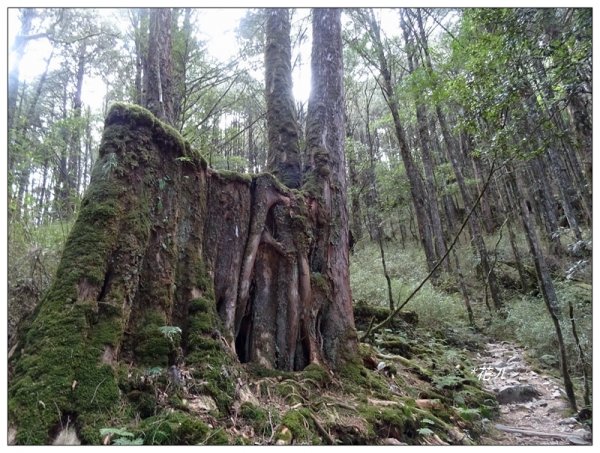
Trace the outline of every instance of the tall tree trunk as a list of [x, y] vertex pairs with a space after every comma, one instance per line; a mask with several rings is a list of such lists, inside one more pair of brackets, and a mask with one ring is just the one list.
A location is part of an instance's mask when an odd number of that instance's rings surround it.
[[174, 124], [174, 119], [172, 69], [171, 12], [170, 8], [152, 8], [150, 12], [149, 25], [149, 37], [146, 61], [146, 66], [144, 70], [145, 79], [144, 83], [145, 93], [145, 106], [160, 119], [171, 125]]
[[[482, 273], [489, 290], [496, 310], [502, 307], [500, 292], [495, 273], [489, 259], [488, 253], [478, 221], [472, 217], [469, 220], [469, 227], [473, 241], [478, 253], [481, 264]], [[467, 186], [463, 173], [464, 166], [459, 163], [460, 158], [460, 151], [453, 136], [450, 133], [446, 119], [439, 104], [436, 104], [435, 110], [442, 133], [461, 194], [466, 207], [473, 206], [473, 198]], [[427, 70], [433, 74], [433, 67], [430, 55], [425, 32], [419, 10], [417, 16], [417, 21], [419, 29], [421, 47], [424, 54], [424, 60]]]
[[331, 293], [327, 306], [321, 308], [323, 314], [321, 330], [326, 358], [335, 363], [355, 355], [357, 346], [352, 309], [349, 275], [349, 233], [348, 226], [346, 168], [344, 148], [345, 131], [344, 114], [343, 60], [341, 26], [341, 9], [313, 9], [313, 39], [311, 59], [312, 85], [307, 114], [306, 138], [307, 148], [313, 168], [313, 176], [316, 187], [315, 195], [322, 200], [322, 207], [318, 215], [320, 227], [310, 265], [312, 271], [324, 274], [330, 282]]
[[539, 156], [528, 161], [534, 176], [533, 180], [537, 182], [535, 185], [535, 190], [541, 202], [541, 213], [544, 220], [543, 224], [546, 231], [546, 237], [551, 253], [557, 255], [561, 255], [565, 253], [561, 241], [559, 231], [559, 224], [557, 214], [557, 208], [558, 204], [551, 192], [547, 181], [552, 179], [547, 169], [547, 165], [544, 159]]
[[[479, 256], [483, 277], [486, 283], [489, 288], [493, 303], [496, 310], [500, 309], [503, 305], [501, 300], [500, 291], [494, 270], [490, 262], [488, 252], [484, 241], [479, 222], [472, 216], [469, 220], [469, 228], [473, 242]], [[442, 132], [445, 141], [446, 141], [451, 163], [455, 173], [460, 192], [466, 207], [473, 206], [473, 200], [463, 175], [462, 168], [459, 164], [456, 156], [457, 152], [454, 139], [450, 134], [439, 105], [436, 109]]]
[[85, 41], [81, 41], [78, 53], [78, 60], [75, 84], [75, 92], [73, 100], [73, 109], [72, 113], [73, 123], [71, 129], [68, 147], [69, 151], [67, 166], [68, 175], [66, 180], [67, 182], [68, 201], [65, 207], [65, 213], [70, 216], [74, 211], [77, 198], [79, 194], [81, 175], [81, 137], [82, 97], [82, 92], [85, 72], [86, 56], [86, 46]]
[[[54, 205], [53, 210], [55, 219], [60, 219], [65, 220], [68, 216], [67, 210], [69, 193], [68, 190], [68, 169], [67, 165], [68, 159], [68, 154], [69, 132], [65, 124], [60, 125], [60, 135], [64, 146], [60, 146], [57, 164], [54, 170], [56, 174], [54, 190]], [[61, 118], [64, 124], [68, 116], [67, 106], [68, 102], [66, 83], [63, 88], [61, 103]]]
[[[435, 184], [433, 161], [431, 153], [431, 144], [429, 134], [427, 117], [425, 107], [421, 102], [421, 93], [418, 93], [415, 97], [417, 124], [418, 133], [422, 154], [421, 154], [425, 177], [425, 185], [428, 200], [429, 214], [436, 252], [436, 261], [447, 253], [446, 247], [438, 202], [437, 192]], [[400, 16], [405, 42], [406, 51], [408, 58], [409, 73], [414, 73], [416, 69], [415, 46], [403, 13], [401, 11]], [[443, 263], [443, 267], [446, 272], [450, 272], [450, 260], [448, 259]]]
[[49, 163], [49, 158], [47, 154], [42, 165], [42, 180], [40, 184], [40, 191], [39, 196], [37, 202], [37, 224], [40, 225], [45, 221], [44, 215], [44, 207], [46, 195]]
[[512, 188], [516, 199], [520, 200], [519, 204], [523, 225], [530, 250], [535, 266], [539, 284], [546, 306], [553, 323], [555, 330], [559, 347], [560, 366], [566, 393], [568, 400], [573, 411], [577, 412], [577, 405], [573, 387], [568, 368], [567, 353], [560, 323], [560, 309], [552, 280], [539, 241], [536, 231], [529, 212], [529, 208], [526, 202], [527, 198], [525, 186], [517, 173], [516, 175], [512, 172], [511, 181]]
[[[375, 49], [378, 66], [382, 79], [381, 88], [393, 118], [394, 130], [398, 141], [399, 149], [406, 171], [409, 182], [412, 200], [415, 211], [418, 229], [418, 236], [425, 252], [428, 269], [432, 271], [437, 261], [427, 208], [426, 192], [418, 169], [413, 159], [402, 123], [400, 119], [399, 106], [394, 84], [382, 43], [379, 25], [374, 16], [372, 10], [368, 10], [363, 18], [371, 36]], [[432, 277], [434, 281], [439, 274], [437, 273]]]
[[144, 73], [144, 69], [147, 65], [146, 60], [147, 56], [148, 36], [148, 9], [142, 8], [137, 8], [130, 11], [130, 18], [133, 29], [135, 52], [135, 63], [134, 92], [133, 99], [135, 104], [144, 105], [145, 101], [143, 93]]
[[287, 186], [293, 188], [299, 188], [302, 178], [300, 161], [299, 136], [299, 130], [292, 89], [291, 58], [290, 27], [289, 10], [282, 8], [265, 9], [267, 16], [265, 54], [265, 91], [267, 107], [267, 119], [269, 148], [267, 168]]
[[[509, 241], [514, 258], [521, 285], [521, 291], [523, 292], [527, 291], [528, 286], [528, 282], [523, 264], [523, 261], [517, 243], [517, 239], [512, 225], [515, 220], [514, 214], [510, 208], [510, 206], [516, 207], [520, 203], [511, 197], [511, 192], [505, 183], [502, 191], [500, 193], [500, 203], [502, 211], [507, 219], [507, 227], [509, 235]], [[501, 193], [504, 192], [504, 197]]]
[[[488, 188], [489, 193], [485, 194], [480, 203], [482, 216], [482, 223], [487, 234], [492, 234], [496, 228], [496, 223], [489, 200], [497, 199], [494, 194], [498, 195], [495, 189], [495, 184], [491, 184]], [[474, 176], [475, 176], [476, 186], [478, 193], [481, 191], [482, 185], [485, 177], [482, 158], [475, 157], [471, 159], [473, 164]]]
[[[360, 195], [358, 189], [360, 186], [359, 178], [357, 168], [357, 160], [356, 155], [357, 151], [354, 145], [346, 148], [348, 159], [348, 168], [350, 187], [355, 188], [351, 193], [350, 197], [351, 213], [351, 232], [353, 240], [352, 242], [355, 243], [361, 240], [363, 236], [362, 221], [362, 213], [360, 199]], [[347, 139], [351, 139], [353, 135], [347, 134]]]

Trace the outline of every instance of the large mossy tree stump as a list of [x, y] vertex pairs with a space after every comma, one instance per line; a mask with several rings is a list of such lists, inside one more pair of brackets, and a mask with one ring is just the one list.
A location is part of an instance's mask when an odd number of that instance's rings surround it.
[[[311, 363], [334, 369], [355, 355], [357, 342], [350, 301], [335, 296], [345, 292], [348, 282], [339, 282], [327, 259], [337, 245], [326, 206], [317, 190], [289, 190], [268, 173], [252, 176], [212, 170], [178, 133], [141, 107], [115, 104], [107, 116], [98, 160], [52, 285], [20, 339], [20, 345], [10, 363], [9, 422], [20, 444], [47, 444], [67, 425], [74, 426], [83, 443], [100, 443], [99, 430], [129, 416], [129, 402], [123, 388], [124, 367], [164, 367], [183, 364], [195, 366], [204, 379], [210, 381], [210, 393], [225, 412], [236, 392], [226, 369], [240, 362], [255, 362], [267, 368], [301, 370]], [[179, 327], [182, 333], [176, 344], [163, 334], [165, 326]]]

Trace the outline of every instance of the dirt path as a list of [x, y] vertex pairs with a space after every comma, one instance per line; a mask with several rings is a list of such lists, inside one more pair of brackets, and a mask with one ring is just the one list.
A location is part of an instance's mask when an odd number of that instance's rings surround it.
[[[486, 344], [486, 352], [476, 354], [474, 358], [477, 365], [475, 370], [484, 387], [496, 394], [500, 405], [501, 416], [493, 422], [494, 427], [482, 442], [487, 445], [568, 445], [590, 443], [591, 432], [572, 417], [571, 413], [560, 382], [554, 378], [534, 371], [524, 358], [524, 350], [507, 342]], [[505, 432], [506, 427], [543, 433], [547, 435], [538, 435], [510, 432]], [[501, 430], [495, 429], [502, 425]]]

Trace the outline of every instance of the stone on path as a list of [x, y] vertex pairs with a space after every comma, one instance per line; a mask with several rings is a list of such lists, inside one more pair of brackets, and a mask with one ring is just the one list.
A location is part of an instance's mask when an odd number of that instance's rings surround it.
[[515, 385], [513, 386], [506, 387], [499, 391], [496, 397], [499, 404], [520, 403], [524, 403], [530, 401], [539, 397], [542, 394], [531, 385]]

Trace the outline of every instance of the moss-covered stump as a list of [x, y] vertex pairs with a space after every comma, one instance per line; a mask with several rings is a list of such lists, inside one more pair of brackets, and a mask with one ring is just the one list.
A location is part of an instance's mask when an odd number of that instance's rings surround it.
[[[329, 229], [331, 214], [322, 208], [320, 194], [289, 190], [269, 174], [251, 176], [213, 170], [183, 140], [179, 134], [143, 108], [116, 103], [108, 112], [98, 158], [77, 219], [66, 244], [56, 278], [33, 317], [11, 361], [12, 374], [9, 389], [9, 422], [17, 444], [51, 444], [61, 430], [74, 429], [83, 444], [101, 443], [100, 428], [125, 426], [133, 417], [159, 417], [187, 372], [185, 389], [214, 401], [218, 415], [227, 416], [238, 393], [239, 362], [255, 362], [268, 369], [301, 370], [312, 363], [328, 370], [338, 367], [355, 354], [357, 338], [352, 315], [348, 279], [340, 278], [339, 253], [333, 265], [332, 252], [344, 244]], [[167, 435], [161, 442], [175, 442], [178, 436]], [[313, 368], [314, 380], [326, 379]], [[178, 437], [183, 442], [198, 440]]]

